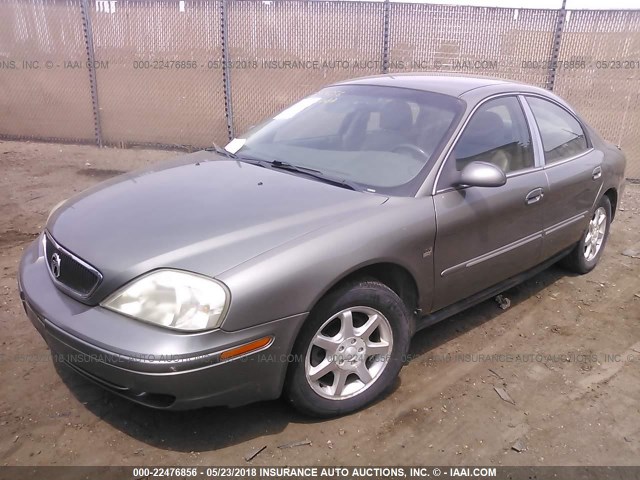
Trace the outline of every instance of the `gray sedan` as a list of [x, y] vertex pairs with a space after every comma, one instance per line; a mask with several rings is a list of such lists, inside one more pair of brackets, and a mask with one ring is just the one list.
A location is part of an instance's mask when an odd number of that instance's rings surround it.
[[577, 273], [588, 273], [600, 260], [622, 192], [626, 159], [617, 147], [603, 140], [569, 105], [551, 93], [532, 86], [494, 79], [406, 74], [364, 78], [332, 85], [306, 98], [227, 144], [107, 181], [59, 205], [51, 213], [42, 236], [25, 251], [19, 270], [19, 286], [26, 313], [61, 363], [119, 395], [153, 408], [178, 409], [217, 405], [236, 406], [283, 395], [300, 411], [319, 416], [341, 415], [367, 405], [392, 386], [405, 360], [412, 334], [503, 291], [558, 260]]

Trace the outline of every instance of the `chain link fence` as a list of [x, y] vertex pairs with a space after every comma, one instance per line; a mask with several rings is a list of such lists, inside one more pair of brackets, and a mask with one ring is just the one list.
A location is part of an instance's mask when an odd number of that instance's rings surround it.
[[391, 3], [390, 45], [390, 71], [428, 71], [435, 70], [447, 74], [460, 72], [494, 77], [507, 78], [544, 87], [548, 79], [547, 68], [532, 68], [535, 64], [523, 63], [527, 61], [546, 61], [550, 59], [556, 21], [558, 14], [557, 10], [512, 9], [419, 4]]
[[100, 118], [103, 143], [119, 145], [136, 144], [194, 146], [209, 146], [212, 140], [222, 141], [226, 134], [225, 110], [222, 69], [216, 69], [208, 62], [221, 57], [221, 3], [216, 1], [190, 0], [188, 9], [181, 13], [176, 1], [150, 0], [146, 1], [117, 0], [114, 14], [93, 10], [91, 14]]
[[229, 37], [230, 71], [234, 128], [239, 135], [249, 127], [327, 84], [359, 76], [380, 74], [382, 66], [383, 16], [384, 3], [326, 1], [269, 1], [229, 1]]
[[125, 146], [138, 145], [191, 148], [222, 144], [297, 100], [330, 83], [359, 76], [415, 71], [434, 71], [441, 74], [462, 73], [512, 79], [548, 88], [567, 99], [608, 139], [622, 146], [629, 160], [628, 177], [640, 179], [640, 11], [577, 11], [457, 6], [381, 1], [373, 2], [291, 0], [0, 0], [0, 137]]
[[0, 18], [2, 22], [0, 29], [0, 134], [9, 137], [58, 141], [86, 142], [95, 140], [94, 117], [89, 79], [86, 69], [72, 67], [67, 61], [78, 61], [85, 65], [87, 60], [86, 43], [80, 1], [32, 0], [20, 1], [0, 0]]
[[629, 161], [627, 175], [631, 178], [640, 179], [640, 11], [574, 11], [569, 13], [562, 35], [560, 58], [586, 68], [572, 69], [559, 69], [553, 91], [568, 101], [607, 139], [621, 146]]

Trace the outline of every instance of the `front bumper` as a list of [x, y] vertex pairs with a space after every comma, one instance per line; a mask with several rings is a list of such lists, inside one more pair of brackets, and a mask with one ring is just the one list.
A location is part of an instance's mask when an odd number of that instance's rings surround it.
[[[180, 333], [128, 318], [98, 306], [87, 306], [71, 298], [56, 288], [48, 273], [39, 239], [26, 249], [19, 268], [19, 286], [22, 302], [28, 317], [50, 347], [55, 361], [60, 362], [105, 388], [130, 400], [152, 407], [164, 409], [185, 409], [219, 405], [236, 406], [261, 400], [273, 399], [280, 396], [293, 343], [306, 314], [301, 314], [260, 324], [251, 328], [235, 331], [218, 330], [195, 333]], [[220, 362], [219, 355], [222, 351], [265, 336], [273, 336], [273, 341], [266, 348], [243, 357]]]

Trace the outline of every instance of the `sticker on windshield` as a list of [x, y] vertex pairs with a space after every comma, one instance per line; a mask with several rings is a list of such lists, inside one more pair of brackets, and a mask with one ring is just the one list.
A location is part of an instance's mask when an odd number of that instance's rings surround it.
[[321, 100], [321, 97], [309, 97], [302, 100], [290, 107], [286, 109], [274, 117], [275, 120], [289, 119], [293, 117], [302, 111]]
[[244, 145], [246, 141], [246, 139], [240, 138], [234, 138], [224, 147], [226, 151], [227, 151], [233, 154], [237, 153]]

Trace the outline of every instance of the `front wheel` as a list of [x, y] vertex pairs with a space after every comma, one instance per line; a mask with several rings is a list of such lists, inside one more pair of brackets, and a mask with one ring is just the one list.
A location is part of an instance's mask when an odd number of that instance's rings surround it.
[[359, 409], [373, 401], [392, 385], [401, 368], [408, 348], [410, 335], [410, 314], [401, 299], [387, 286], [376, 281], [360, 281], [335, 290], [322, 299], [310, 314], [296, 341], [293, 352], [294, 363], [290, 367], [287, 378], [286, 394], [291, 403], [301, 412], [315, 416], [325, 417], [345, 414]]
[[582, 237], [575, 247], [567, 256], [562, 263], [568, 269], [581, 274], [587, 273], [593, 269], [597, 264], [601, 256], [608, 238], [611, 220], [611, 204], [607, 196], [603, 196], [593, 212], [591, 219]]

